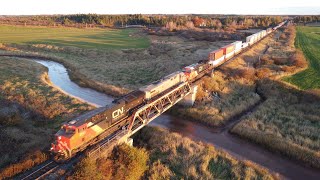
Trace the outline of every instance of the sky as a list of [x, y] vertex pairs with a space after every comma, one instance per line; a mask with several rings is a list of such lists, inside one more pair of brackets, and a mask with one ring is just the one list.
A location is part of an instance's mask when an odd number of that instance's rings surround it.
[[260, 14], [264, 15], [277, 14], [288, 14], [311, 15], [320, 15], [320, 0], [240, 0], [162, 0], [0, 0], [0, 15], [28, 15], [51, 14], [85, 14], [89, 13], [100, 14], [192, 14]]

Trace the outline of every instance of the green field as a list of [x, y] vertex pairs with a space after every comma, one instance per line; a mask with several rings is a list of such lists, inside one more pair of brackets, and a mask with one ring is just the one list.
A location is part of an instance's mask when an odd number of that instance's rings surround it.
[[123, 29], [119, 30], [109, 29], [89, 29], [67, 28], [59, 28], [37, 27], [10, 26], [9, 26], [0, 26], [0, 43], [5, 43], [12, 44], [10, 43], [23, 44], [45, 44], [59, 46], [70, 46], [82, 48], [96, 48], [100, 49], [109, 48], [145, 48], [149, 46], [149, 42], [147, 38], [137, 37], [132, 34], [137, 31], [133, 29]]
[[320, 88], [320, 27], [297, 27], [297, 34], [295, 42], [295, 46], [301, 49], [309, 63], [309, 67], [305, 70], [290, 77], [285, 78], [284, 80], [297, 86], [302, 89], [311, 89]]

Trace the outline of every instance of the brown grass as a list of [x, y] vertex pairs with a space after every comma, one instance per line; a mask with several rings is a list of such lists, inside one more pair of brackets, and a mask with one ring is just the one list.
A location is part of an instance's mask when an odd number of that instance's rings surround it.
[[141, 146], [147, 149], [150, 154], [150, 160], [149, 164], [152, 164], [146, 174], [146, 179], [158, 177], [160, 174], [164, 174], [167, 178], [184, 179], [236, 179], [240, 178], [257, 179], [261, 178], [266, 179], [277, 179], [277, 177], [271, 174], [265, 169], [260, 167], [253, 163], [240, 161], [236, 159], [228, 153], [219, 150], [210, 145], [199, 142], [195, 142], [189, 139], [175, 133], [169, 133], [168, 131], [157, 128], [149, 127], [143, 129], [136, 135], [135, 140], [138, 146]]
[[23, 159], [16, 163], [14, 163], [9, 166], [8, 166], [0, 171], [0, 179], [4, 179], [9, 178], [17, 174], [35, 166], [47, 160], [48, 159], [48, 155], [40, 151], [35, 151], [25, 156]]
[[183, 107], [177, 106], [173, 108], [170, 112], [175, 115], [192, 120], [198, 121], [210, 126], [220, 126], [226, 124], [230, 118], [239, 113], [245, 110], [249, 106], [251, 106], [261, 99], [259, 97], [255, 92], [255, 87], [252, 82], [245, 79], [231, 80], [228, 81], [226, 76], [218, 72], [217, 71], [213, 79], [208, 77], [203, 78], [203, 83], [199, 86], [195, 105], [192, 107]]
[[[41, 79], [46, 77], [46, 69], [37, 63], [26, 60], [10, 58], [0, 57], [0, 122], [1, 126], [0, 141], [0, 155], [1, 153], [0, 165], [1, 171], [6, 173], [6, 176], [15, 174], [27, 169], [33, 164], [29, 162], [27, 156], [25, 159], [25, 154], [41, 150], [48, 150], [53, 135], [60, 126], [62, 122], [93, 108], [77, 100], [69, 97], [63, 94], [44, 83]], [[39, 163], [37, 159], [34, 164]]]
[[320, 106], [319, 101], [319, 97], [308, 93], [284, 86], [284, 84], [274, 82], [269, 80], [265, 80], [259, 84], [259, 89], [268, 99], [253, 113], [242, 118], [242, 121], [233, 128], [232, 132], [264, 146], [273, 151], [276, 151], [289, 157], [303, 162], [314, 167], [320, 168], [320, 156], [319, 152], [320, 148], [319, 134], [320, 116], [319, 110]]

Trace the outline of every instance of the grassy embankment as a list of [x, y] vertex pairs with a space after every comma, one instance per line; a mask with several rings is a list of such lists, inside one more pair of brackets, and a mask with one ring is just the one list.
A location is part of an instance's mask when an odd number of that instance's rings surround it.
[[319, 52], [320, 46], [320, 27], [297, 27], [297, 35], [295, 43], [296, 47], [302, 50], [303, 53], [309, 63], [309, 65], [307, 69], [290, 77], [288, 77], [284, 78], [284, 80], [297, 86], [302, 89], [306, 90], [307, 89], [311, 89], [320, 88], [320, 50]]
[[[236, 159], [228, 153], [215, 149], [213, 146], [199, 142], [195, 142], [178, 134], [169, 132], [160, 128], [146, 127], [139, 132], [135, 137], [136, 147], [130, 147], [126, 145], [122, 145], [114, 149], [112, 154], [106, 159], [101, 159], [96, 162], [93, 162], [87, 159], [83, 161], [76, 167], [75, 172], [69, 179], [90, 179], [94, 177], [96, 179], [183, 179], [280, 179], [277, 175], [271, 173], [267, 170], [249, 161], [241, 161]], [[88, 172], [95, 172], [93, 174]]]
[[46, 68], [34, 62], [26, 60], [12, 58], [0, 57], [0, 126], [1, 130], [0, 135], [0, 179], [14, 175], [26, 169], [47, 159], [46, 154], [41, 152], [48, 150], [53, 135], [59, 128], [61, 123], [90, 109], [89, 105], [80, 102], [61, 93], [57, 90], [47, 85], [43, 80], [47, 80]]
[[[261, 104], [256, 111], [249, 114], [242, 118], [241, 122], [234, 127], [231, 132], [257, 143], [271, 150], [285, 155], [290, 158], [294, 159], [314, 167], [320, 168], [320, 137], [319, 133], [320, 129], [320, 105], [319, 101], [320, 97], [316, 95], [295, 88], [284, 83], [280, 80], [283, 76], [287, 76], [297, 72], [307, 73], [311, 70], [302, 71], [306, 68], [307, 63], [301, 51], [294, 49], [294, 39], [295, 29], [291, 27], [281, 34], [279, 40], [271, 44], [264, 57], [261, 58], [262, 61], [256, 66], [255, 71], [258, 69], [264, 69], [264, 72], [268, 72], [264, 79], [258, 79], [258, 90], [262, 95], [266, 97], [266, 101]], [[301, 37], [297, 37], [297, 42], [299, 42]], [[308, 78], [304, 80], [308, 83]]]
[[[184, 66], [191, 64], [202, 58], [206, 58], [209, 51], [223, 45], [218, 42], [214, 43], [203, 41], [189, 41], [176, 37], [168, 37], [150, 36], [142, 33], [138, 30], [108, 30], [104, 29], [100, 30], [91, 29], [59, 28], [42, 28], [20, 27], [7, 26], [0, 28], [0, 33], [7, 35], [2, 37], [5, 43], [2, 49], [5, 49], [1, 53], [30, 54], [39, 56], [61, 62], [70, 70], [71, 78], [80, 84], [114, 95], [124, 94], [129, 89], [135, 89], [180, 69]], [[18, 41], [25, 36], [29, 37], [22, 41]], [[25, 35], [24, 31], [30, 32]]]

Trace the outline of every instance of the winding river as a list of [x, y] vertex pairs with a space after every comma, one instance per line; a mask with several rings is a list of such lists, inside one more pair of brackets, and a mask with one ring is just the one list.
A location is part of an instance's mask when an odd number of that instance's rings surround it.
[[[286, 179], [320, 179], [320, 171], [318, 170], [305, 167], [280, 155], [268, 151], [256, 145], [241, 139], [228, 133], [228, 129], [221, 132], [217, 132], [210, 128], [198, 123], [171, 116], [167, 114], [163, 114], [148, 125], [153, 126], [159, 126], [167, 129], [172, 132], [176, 132], [191, 139], [208, 143], [213, 145], [217, 148], [223, 149], [236, 157], [240, 159], [248, 159], [279, 174]], [[35, 62], [39, 63], [48, 68], [48, 72], [49, 78], [53, 85], [65, 93], [95, 106], [104, 106], [112, 102], [113, 98], [107, 95], [88, 88], [84, 88], [79, 86], [70, 80], [67, 70], [63, 65], [52, 61], [40, 60], [34, 59]]]

